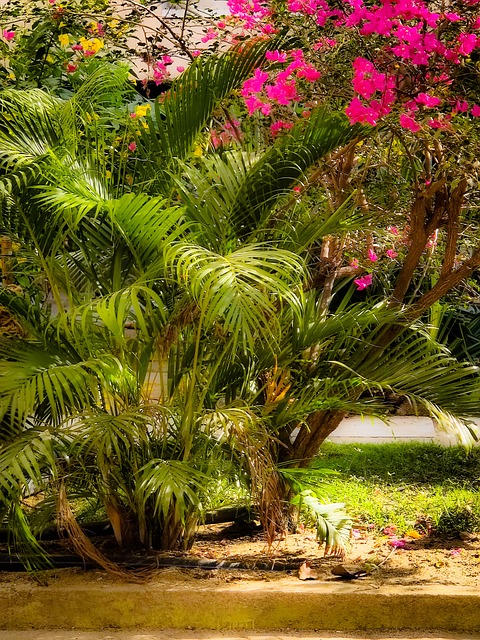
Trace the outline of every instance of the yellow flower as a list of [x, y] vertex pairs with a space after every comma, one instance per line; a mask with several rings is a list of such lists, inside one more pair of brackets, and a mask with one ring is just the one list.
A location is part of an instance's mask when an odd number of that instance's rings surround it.
[[114, 29], [118, 26], [119, 22], [118, 20], [114, 19], [112, 20], [111, 20], [107, 23], [110, 28]]
[[58, 39], [62, 47], [66, 47], [69, 45], [70, 39], [68, 34], [60, 34], [58, 37]]
[[12, 242], [12, 243], [11, 247], [14, 252], [18, 251], [19, 248], [20, 250], [21, 244], [16, 242]]
[[12, 72], [10, 72], [7, 77], [10, 80], [15, 80], [16, 78], [15, 74]]
[[110, 179], [112, 175], [112, 172], [109, 170], [107, 170], [106, 169], [105, 174], [106, 179]]
[[90, 51], [96, 54], [99, 50], [103, 48], [104, 46], [103, 40], [98, 38], [94, 38], [88, 39], [83, 37], [79, 39], [84, 51]]
[[193, 155], [196, 157], [201, 157], [203, 154], [203, 149], [200, 145], [196, 146], [193, 152]]
[[54, 63], [55, 60], [54, 59], [52, 55], [48, 54], [46, 57], [46, 61], [49, 63]]
[[151, 108], [149, 104], [145, 104], [147, 105], [138, 105], [135, 110], [135, 114], [139, 117], [145, 117], [150, 109]]

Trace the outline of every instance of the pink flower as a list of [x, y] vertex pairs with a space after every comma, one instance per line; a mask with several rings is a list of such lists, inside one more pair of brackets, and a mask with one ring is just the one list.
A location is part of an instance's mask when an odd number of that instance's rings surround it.
[[361, 538], [362, 536], [361, 532], [357, 529], [353, 529], [352, 528], [351, 533], [352, 538], [357, 539]]
[[393, 249], [389, 249], [386, 251], [386, 255], [391, 259], [395, 259], [398, 255], [398, 253]]
[[306, 65], [304, 68], [300, 69], [297, 73], [297, 77], [301, 77], [305, 78], [309, 82], [314, 82], [320, 78], [321, 74], [314, 67], [310, 65]]
[[225, 29], [226, 27], [226, 23], [224, 21], [220, 21], [215, 25], [220, 29]]
[[300, 193], [301, 191], [301, 187], [298, 185], [297, 185], [293, 187], [293, 191], [297, 193]]
[[83, 51], [83, 46], [80, 44], [75, 44], [71, 46], [71, 49], [74, 51]]
[[392, 525], [394, 524], [384, 527], [383, 532], [385, 535], [390, 536], [395, 534], [397, 530], [397, 529], [396, 525]]
[[128, 149], [132, 152], [134, 152], [136, 150], [137, 146], [135, 142], [131, 142], [128, 146]]
[[275, 122], [270, 125], [270, 130], [273, 136], [277, 135], [282, 129], [288, 130], [292, 128], [294, 124], [280, 120]]
[[373, 126], [376, 126], [380, 114], [378, 109], [376, 109], [371, 106], [365, 106], [358, 97], [354, 97], [345, 110], [345, 112], [349, 119], [351, 124], [359, 123], [362, 124], [369, 124]]
[[243, 97], [247, 97], [248, 94], [257, 93], [261, 92], [265, 83], [269, 79], [269, 74], [263, 71], [259, 68], [256, 68], [253, 77], [245, 81], [242, 88], [241, 93]]
[[365, 289], [372, 284], [372, 278], [373, 278], [372, 274], [366, 274], [366, 275], [360, 278], [355, 279], [354, 282], [357, 286], [357, 290], [363, 290]]
[[357, 258], [353, 258], [351, 262], [350, 261], [350, 266], [355, 269], [357, 269], [359, 266], [359, 260]]
[[165, 54], [162, 58], [162, 62], [166, 65], [171, 65], [173, 62], [172, 58], [170, 56], [166, 55]]
[[461, 16], [455, 13], [445, 13], [444, 15], [446, 19], [452, 22], [462, 21], [463, 19]]
[[480, 106], [478, 105], [474, 105], [471, 109], [470, 114], [475, 117], [480, 117]]
[[454, 107], [455, 110], [460, 113], [465, 112], [468, 110], [468, 102], [464, 100], [457, 100]]
[[401, 539], [391, 539], [388, 544], [394, 548], [404, 548], [405, 546], [405, 540]]
[[14, 39], [16, 34], [15, 31], [4, 29], [2, 33], [3, 37], [6, 41], [10, 41]]
[[67, 73], [74, 73], [77, 69], [77, 65], [76, 65], [72, 63], [68, 63], [66, 69]]
[[195, 58], [201, 55], [201, 51], [197, 49], [192, 51], [191, 55]]
[[420, 130], [421, 128], [420, 124], [412, 117], [405, 113], [400, 115], [399, 122], [402, 127], [411, 131], [416, 132]]
[[265, 55], [266, 59], [270, 61], [280, 62], [284, 63], [287, 59], [287, 54], [278, 50], [273, 50], [275, 51], [266, 51]]
[[457, 557], [461, 555], [462, 549], [460, 548], [454, 548], [450, 550], [450, 555], [453, 557]]
[[177, 72], [182, 73], [185, 69], [185, 67], [184, 67], [180, 65], [176, 67]]
[[458, 50], [461, 55], [467, 56], [477, 47], [478, 37], [474, 34], [469, 34], [463, 33], [458, 36], [459, 45]]
[[399, 235], [399, 232], [397, 227], [395, 226], [389, 226], [388, 228], [387, 226], [387, 231], [394, 235]]
[[271, 34], [276, 33], [276, 29], [270, 24], [266, 23], [262, 28], [262, 32], [265, 34]]
[[441, 100], [437, 96], [432, 96], [426, 93], [420, 93], [415, 99], [418, 103], [422, 104], [428, 108], [432, 108], [437, 106], [441, 104]]
[[374, 262], [378, 260], [378, 256], [377, 255], [372, 249], [368, 249], [368, 259], [372, 262]]
[[135, 112], [131, 112], [130, 114], [129, 112], [129, 117], [133, 119], [134, 119], [138, 116], [137, 115]]

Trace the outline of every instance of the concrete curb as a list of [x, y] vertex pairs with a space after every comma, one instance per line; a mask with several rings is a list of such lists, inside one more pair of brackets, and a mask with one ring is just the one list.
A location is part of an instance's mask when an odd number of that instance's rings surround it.
[[83, 580], [79, 583], [55, 584], [44, 587], [33, 584], [3, 583], [0, 587], [0, 628], [8, 630], [33, 628], [38, 629], [196, 629], [225, 630], [294, 629], [343, 631], [356, 630], [403, 630], [440, 629], [459, 632], [478, 632], [480, 628], [480, 597], [477, 589], [445, 586], [425, 587], [384, 586], [309, 582], [292, 584], [291, 580], [283, 579], [271, 583], [255, 582], [200, 586], [188, 582], [136, 585], [111, 582], [107, 584]]

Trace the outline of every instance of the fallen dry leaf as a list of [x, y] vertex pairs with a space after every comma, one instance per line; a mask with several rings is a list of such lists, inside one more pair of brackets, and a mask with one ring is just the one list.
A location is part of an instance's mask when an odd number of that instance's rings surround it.
[[310, 567], [305, 560], [299, 567], [298, 576], [299, 580], [305, 581], [306, 580], [314, 580], [318, 579], [318, 574]]
[[351, 580], [359, 578], [367, 575], [367, 572], [363, 566], [355, 565], [350, 565], [340, 564], [333, 567], [331, 571], [332, 574], [342, 579], [347, 580]]

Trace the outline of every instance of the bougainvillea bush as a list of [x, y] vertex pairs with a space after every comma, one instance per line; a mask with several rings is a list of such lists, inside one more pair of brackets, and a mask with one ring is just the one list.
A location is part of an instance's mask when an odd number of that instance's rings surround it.
[[[477, 0], [444, 2], [386, 0], [382, 2], [307, 0], [272, 2], [230, 0], [231, 16], [217, 23], [215, 37], [238, 39], [283, 34], [290, 42], [283, 47], [272, 47], [241, 91], [245, 121], [262, 126], [267, 140], [286, 133], [299, 121], [309, 118], [311, 110], [319, 104], [345, 113], [351, 124], [364, 127], [356, 139], [331, 156], [292, 190], [292, 206], [325, 207], [333, 215], [350, 202], [365, 219], [364, 231], [327, 234], [309, 254], [310, 282], [309, 291], [316, 299], [320, 315], [347, 308], [350, 300], [382, 301], [403, 314], [402, 322], [379, 331], [372, 339], [372, 349], [351, 357], [348, 364], [360, 375], [360, 363], [374, 367], [376, 359], [402, 340], [406, 328], [419, 319], [438, 318], [438, 306], [445, 295], [456, 291], [480, 264], [478, 237], [480, 92], [479, 88], [480, 4]], [[308, 460], [345, 414], [340, 411], [315, 411], [294, 438], [286, 432], [279, 458]], [[473, 278], [466, 293], [476, 296], [477, 284]]]

